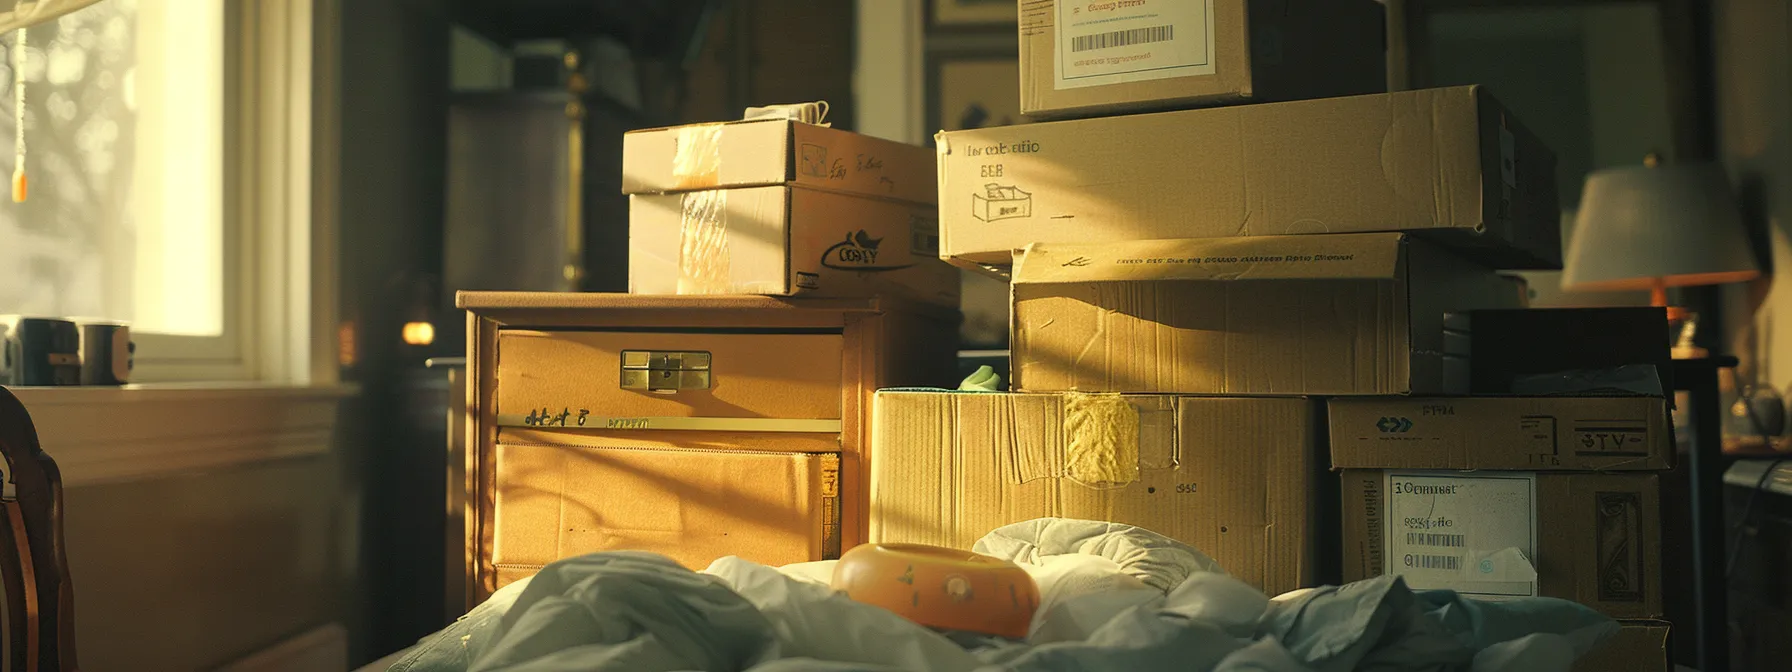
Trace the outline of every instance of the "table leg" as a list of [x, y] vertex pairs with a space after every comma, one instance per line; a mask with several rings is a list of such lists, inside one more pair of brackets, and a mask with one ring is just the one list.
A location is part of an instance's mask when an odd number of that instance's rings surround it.
[[1727, 528], [1724, 522], [1722, 494], [1721, 414], [1717, 376], [1714, 368], [1682, 383], [1688, 389], [1692, 420], [1696, 433], [1689, 455], [1690, 498], [1693, 539], [1693, 596], [1699, 615], [1695, 627], [1698, 667], [1703, 672], [1724, 672], [1728, 670], [1727, 602], [1725, 568]]

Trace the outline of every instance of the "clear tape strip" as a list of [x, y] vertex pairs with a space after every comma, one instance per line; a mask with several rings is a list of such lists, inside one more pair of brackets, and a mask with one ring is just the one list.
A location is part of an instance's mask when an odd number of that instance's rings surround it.
[[721, 158], [719, 141], [723, 128], [723, 124], [701, 124], [681, 127], [677, 131], [672, 166], [672, 172], [676, 190], [713, 189], [718, 183]]
[[684, 193], [681, 197], [681, 219], [678, 294], [723, 294], [732, 293], [730, 253], [726, 217], [726, 190], [707, 190]]

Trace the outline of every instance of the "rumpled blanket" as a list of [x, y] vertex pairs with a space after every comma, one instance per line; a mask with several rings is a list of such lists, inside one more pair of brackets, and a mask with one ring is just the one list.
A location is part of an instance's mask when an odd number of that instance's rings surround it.
[[729, 556], [696, 573], [654, 553], [602, 552], [555, 562], [529, 581], [510, 585], [448, 628], [424, 640], [390, 670], [405, 672], [715, 671], [788, 672], [1029, 672], [1186, 670], [1200, 672], [1343, 672], [1351, 670], [1432, 672], [1568, 672], [1572, 662], [1618, 630], [1617, 622], [1577, 603], [1547, 598], [1479, 602], [1448, 591], [1414, 591], [1392, 576], [1269, 597], [1231, 577], [1196, 549], [1140, 528], [1092, 521], [1041, 519], [1001, 527], [978, 541], [974, 550], [1014, 561], [1030, 571], [1041, 587], [1042, 604], [1026, 641], [930, 630], [883, 609], [852, 601], [826, 586], [831, 561], [773, 568]]

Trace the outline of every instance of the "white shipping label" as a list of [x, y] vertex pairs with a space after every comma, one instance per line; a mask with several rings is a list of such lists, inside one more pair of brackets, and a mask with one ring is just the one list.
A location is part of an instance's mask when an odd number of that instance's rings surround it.
[[1054, 87], [1063, 89], [1177, 77], [1214, 74], [1213, 0], [1059, 0], [1056, 4], [1056, 55]]
[[1536, 501], [1535, 474], [1523, 472], [1502, 472], [1497, 475], [1464, 475], [1453, 472], [1387, 472], [1383, 486], [1387, 497], [1383, 527], [1384, 573], [1401, 575], [1413, 589], [1451, 589], [1463, 594], [1489, 597], [1536, 596]]

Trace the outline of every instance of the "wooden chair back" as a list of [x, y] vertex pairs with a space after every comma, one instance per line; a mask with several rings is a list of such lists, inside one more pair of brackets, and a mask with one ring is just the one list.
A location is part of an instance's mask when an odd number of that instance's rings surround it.
[[7, 669], [65, 672], [77, 671], [74, 638], [72, 592], [64, 544], [62, 485], [57, 465], [41, 448], [32, 420], [22, 403], [8, 390], [0, 386], [0, 457], [4, 457], [4, 491], [0, 498], [0, 572], [5, 594], [4, 607], [7, 620], [1, 651]]

